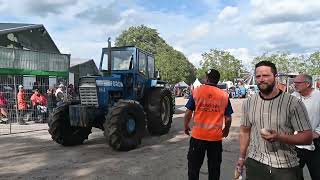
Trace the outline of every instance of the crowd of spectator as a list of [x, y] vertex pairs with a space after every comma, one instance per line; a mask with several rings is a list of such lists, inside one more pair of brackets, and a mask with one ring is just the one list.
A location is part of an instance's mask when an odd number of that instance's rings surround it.
[[13, 122], [17, 121], [20, 125], [24, 125], [28, 124], [27, 121], [33, 121], [36, 123], [43, 123], [47, 122], [49, 116], [57, 106], [60, 106], [67, 101], [72, 100], [76, 98], [76, 94], [73, 85], [69, 83], [68, 87], [61, 83], [57, 88], [51, 88], [45, 89], [45, 87], [41, 86], [36, 82], [33, 85], [32, 90], [25, 90], [23, 85], [18, 85], [18, 92], [15, 99], [17, 100], [13, 102], [13, 105], [9, 105], [8, 100], [10, 92], [7, 96], [4, 92], [0, 91], [0, 123], [6, 123]]

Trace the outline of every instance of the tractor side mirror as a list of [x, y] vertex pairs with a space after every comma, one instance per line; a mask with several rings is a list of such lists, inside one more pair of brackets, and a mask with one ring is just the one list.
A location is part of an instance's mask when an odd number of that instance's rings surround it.
[[160, 72], [159, 70], [154, 71], [156, 72], [156, 79], [159, 80], [161, 79]]

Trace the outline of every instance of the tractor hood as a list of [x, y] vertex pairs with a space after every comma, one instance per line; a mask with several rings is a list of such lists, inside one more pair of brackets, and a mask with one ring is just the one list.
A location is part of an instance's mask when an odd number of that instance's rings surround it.
[[123, 88], [124, 86], [122, 80], [121, 75], [112, 74], [114, 75], [107, 77], [96, 77], [97, 94], [98, 98], [98, 104], [102, 107], [107, 107], [109, 103], [110, 104], [114, 104], [113, 103], [114, 98], [120, 98], [123, 94]]

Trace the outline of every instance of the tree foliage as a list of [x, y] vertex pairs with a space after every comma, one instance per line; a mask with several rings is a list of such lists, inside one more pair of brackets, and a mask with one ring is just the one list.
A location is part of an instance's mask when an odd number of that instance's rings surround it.
[[317, 51], [313, 53], [305, 60], [305, 63], [307, 66], [308, 67], [306, 71], [308, 74], [315, 75], [320, 75], [320, 51]]
[[176, 83], [181, 81], [185, 81], [187, 83], [192, 83], [195, 79], [195, 68], [187, 59], [182, 53], [174, 49], [169, 45], [160, 37], [158, 32], [154, 29], [142, 25], [135, 27], [131, 27], [127, 30], [123, 31], [116, 39], [115, 46], [124, 46], [133, 45], [138, 47], [153, 54], [155, 57], [156, 66], [160, 71], [162, 79], [167, 81], [170, 83]]
[[211, 49], [209, 53], [203, 53], [202, 55], [202, 59], [203, 59], [200, 64], [201, 68], [198, 69], [197, 73], [197, 77], [200, 78], [204, 77], [206, 71], [207, 71], [212, 68], [217, 70], [219, 71], [221, 76], [220, 79], [222, 81], [230, 80], [233, 81], [234, 79], [239, 77], [239, 72], [243, 72], [244, 70], [243, 66], [240, 60], [235, 58], [234, 56], [229, 53], [230, 52], [215, 49]]
[[276, 67], [277, 67], [278, 73], [285, 73], [283, 74], [292, 73], [306, 73], [311, 75], [315, 75], [320, 74], [320, 52], [318, 51], [313, 53], [309, 56], [293, 56], [289, 53], [280, 52], [271, 54], [265, 53], [263, 55], [255, 57], [253, 61], [252, 60], [253, 69], [255, 64], [261, 61], [270, 61], [274, 63], [275, 63]]

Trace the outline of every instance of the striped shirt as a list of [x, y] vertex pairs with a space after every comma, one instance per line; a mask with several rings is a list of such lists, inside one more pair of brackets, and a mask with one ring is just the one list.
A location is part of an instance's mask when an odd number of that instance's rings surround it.
[[287, 93], [280, 92], [277, 96], [271, 99], [263, 99], [258, 92], [251, 97], [248, 98], [243, 104], [242, 108], [241, 125], [248, 127], [251, 127], [250, 142], [248, 149], [248, 157], [267, 165], [276, 168], [287, 168], [294, 167], [299, 165], [297, 154], [294, 145], [285, 144], [278, 141], [274, 142], [269, 142], [263, 139], [260, 134], [260, 130], [263, 128], [276, 131], [280, 133], [293, 135], [294, 131], [298, 131], [310, 130], [311, 128], [308, 115], [304, 104], [297, 98]]

